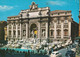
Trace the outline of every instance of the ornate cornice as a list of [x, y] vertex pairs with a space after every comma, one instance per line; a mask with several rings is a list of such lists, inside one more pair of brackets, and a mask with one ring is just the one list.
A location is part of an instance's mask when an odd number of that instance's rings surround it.
[[68, 18], [67, 16], [68, 21], [72, 22], [72, 19], [70, 15]]

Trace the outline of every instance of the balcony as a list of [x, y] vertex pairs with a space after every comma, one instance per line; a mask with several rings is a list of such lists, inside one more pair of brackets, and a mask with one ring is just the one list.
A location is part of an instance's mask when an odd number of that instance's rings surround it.
[[69, 38], [69, 36], [67, 35], [65, 35], [64, 38]]
[[52, 25], [49, 26], [52, 28], [54, 28], [54, 26]]
[[11, 27], [8, 28], [11, 29]]
[[50, 36], [50, 38], [54, 38], [54, 34], [53, 36]]
[[57, 28], [61, 28], [61, 25], [57, 25]]
[[59, 36], [58, 34], [57, 38], [61, 38], [60, 34]]
[[64, 28], [68, 28], [68, 24], [64, 24]]

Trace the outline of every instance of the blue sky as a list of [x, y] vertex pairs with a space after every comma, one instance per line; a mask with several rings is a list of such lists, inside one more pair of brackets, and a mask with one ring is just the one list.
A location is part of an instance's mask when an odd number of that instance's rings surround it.
[[79, 0], [0, 0], [0, 21], [7, 21], [7, 17], [9, 16], [13, 16], [18, 15], [21, 10], [29, 9], [29, 4], [30, 6], [33, 1], [37, 3], [35, 4], [38, 4], [38, 7], [48, 7], [46, 6], [50, 7], [51, 11], [58, 10], [71, 10], [72, 12], [72, 17], [74, 20], [75, 21], [78, 23], [79, 23], [79, 17], [78, 19], [79, 11]]

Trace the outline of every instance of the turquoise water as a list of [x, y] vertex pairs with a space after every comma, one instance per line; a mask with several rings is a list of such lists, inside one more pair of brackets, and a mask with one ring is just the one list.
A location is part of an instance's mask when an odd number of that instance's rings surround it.
[[[28, 50], [28, 49], [24, 49], [16, 48], [0, 48], [1, 49], [3, 49], [8, 50], [6, 49], [10, 50], [8, 49], [12, 50], [16, 50], [12, 52], [7, 52], [5, 55], [3, 54], [1, 55], [0, 56], [1, 57], [4, 55], [5, 57], [25, 57], [25, 53], [23, 51], [27, 52]], [[27, 57], [49, 57], [49, 55], [43, 55], [42, 52], [43, 54], [43, 49], [41, 54], [40, 55], [37, 51], [38, 50], [30, 50], [29, 48], [29, 51], [31, 52], [32, 51], [36, 51], [34, 53], [30, 53], [31, 54], [27, 55]], [[21, 52], [16, 52], [16, 51], [20, 51]], [[40, 49], [40, 51], [41, 51], [41, 50]]]
[[[36, 53], [38, 53], [37, 50], [26, 49], [14, 48], [0, 48], [2, 49], [6, 49], [4, 50], [8, 49], [17, 51], [26, 52], [30, 51], [30, 52], [34, 51], [34, 55]], [[38, 50], [43, 53], [47, 52], [48, 51], [42, 50]]]
[[9, 49], [17, 51], [26, 51], [27, 52], [29, 50], [30, 52], [34, 50], [32, 50], [28, 49], [24, 49], [16, 48], [0, 48], [2, 49], [6, 49], [4, 50]]

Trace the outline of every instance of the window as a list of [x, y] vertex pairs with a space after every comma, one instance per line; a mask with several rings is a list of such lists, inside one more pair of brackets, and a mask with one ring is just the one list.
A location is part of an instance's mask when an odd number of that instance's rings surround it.
[[13, 34], [16, 35], [16, 31], [13, 31]]
[[53, 22], [50, 22], [50, 26], [53, 27], [54, 27], [54, 26]]
[[42, 29], [42, 36], [45, 36], [45, 29]]
[[11, 29], [11, 25], [10, 24], [9, 29]]
[[65, 29], [64, 31], [64, 35], [67, 36], [68, 34], [68, 30]]
[[9, 31], [9, 35], [11, 35], [11, 31]]
[[26, 36], [26, 30], [23, 30], [23, 36]]
[[64, 13], [67, 14], [67, 12]]
[[54, 31], [52, 29], [50, 32], [51, 37], [52, 36], [53, 36]]
[[60, 36], [61, 35], [61, 31], [59, 30], [57, 30], [57, 36]]
[[24, 24], [24, 27], [26, 27], [26, 24]]
[[58, 17], [58, 24], [60, 24], [60, 21]]
[[18, 30], [18, 35], [20, 35], [20, 30]]
[[60, 15], [60, 13], [57, 14]]
[[16, 25], [14, 22], [14, 27]]

